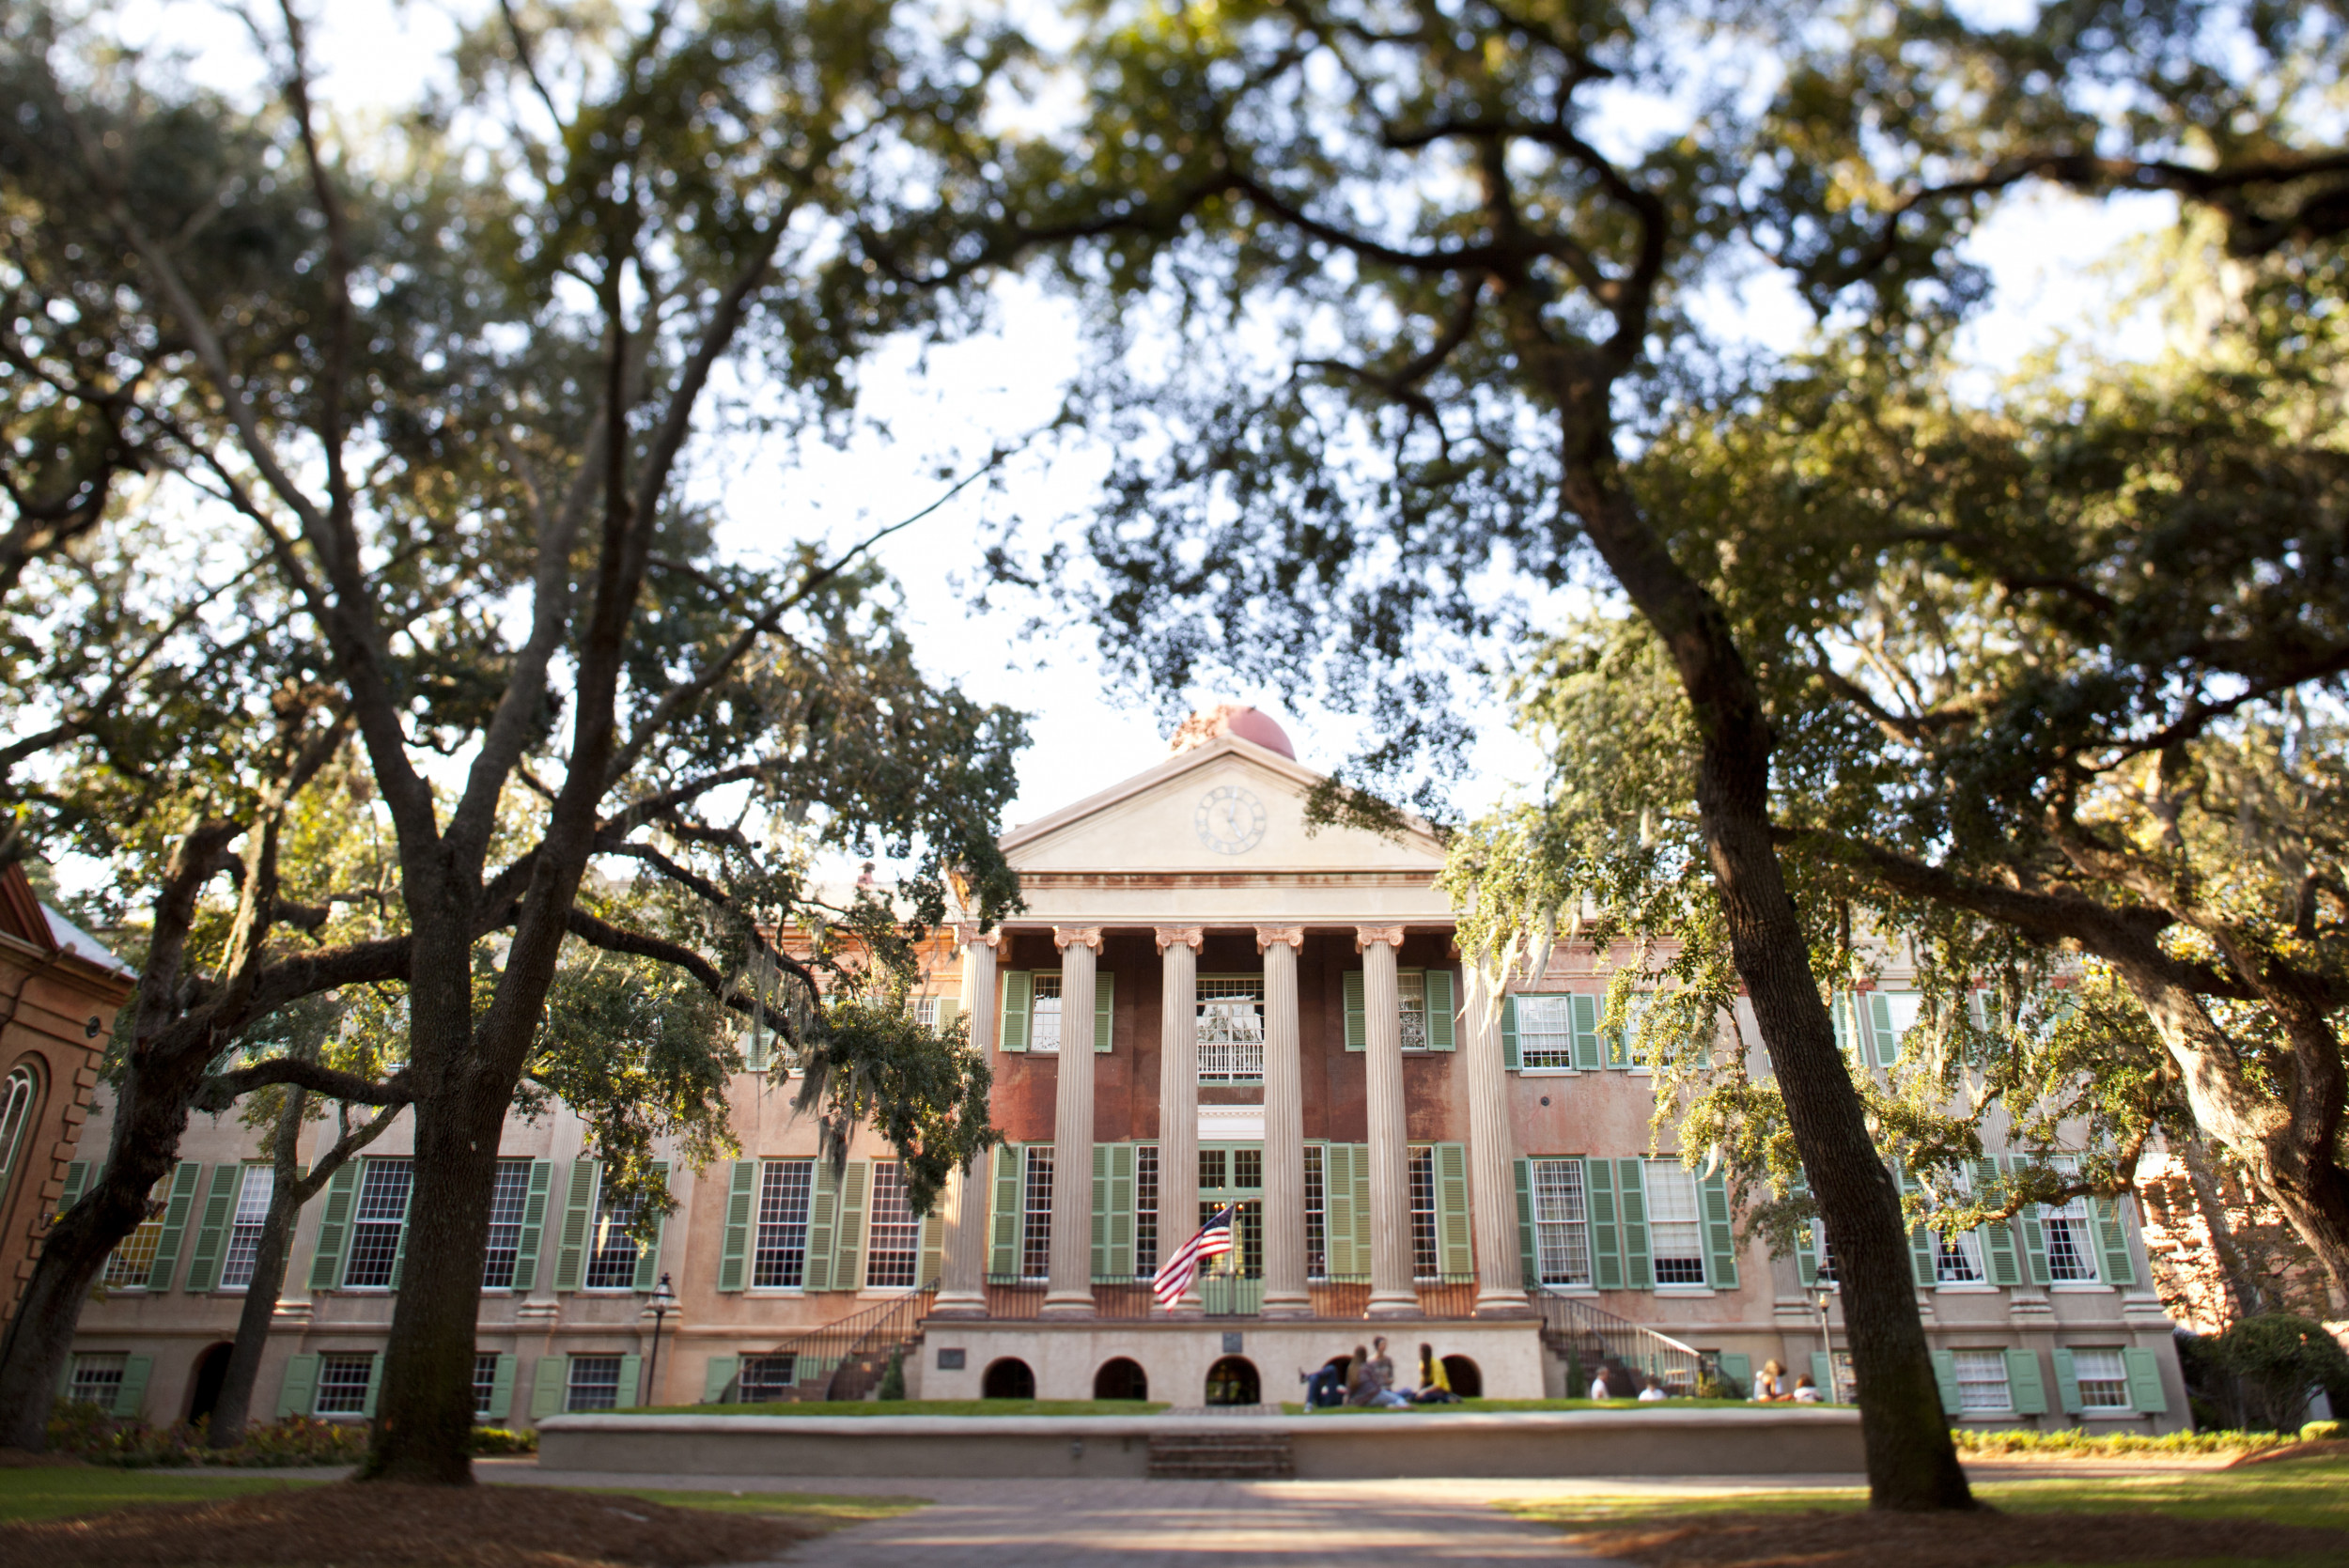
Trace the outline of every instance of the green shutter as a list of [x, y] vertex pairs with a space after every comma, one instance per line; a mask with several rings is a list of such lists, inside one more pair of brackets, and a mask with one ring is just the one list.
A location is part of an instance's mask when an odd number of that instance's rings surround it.
[[1625, 1288], [1621, 1234], [1614, 1194], [1614, 1166], [1609, 1159], [1595, 1157], [1584, 1160], [1585, 1181], [1594, 1263], [1594, 1282], [1599, 1290], [1619, 1290]]
[[367, 1362], [367, 1380], [363, 1402], [362, 1415], [371, 1420], [376, 1414], [383, 1356], [370, 1353]]
[[490, 1402], [485, 1418], [491, 1422], [502, 1422], [510, 1419], [517, 1358], [512, 1353], [497, 1353]]
[[1367, 1144], [1349, 1145], [1352, 1155], [1352, 1225], [1354, 1251], [1361, 1274], [1368, 1275], [1372, 1270], [1373, 1249], [1371, 1233], [1374, 1209], [1372, 1203], [1370, 1152]]
[[2047, 1411], [2046, 1397], [2036, 1354], [2031, 1349], [2010, 1349], [2004, 1351], [2011, 1406], [2016, 1415], [2045, 1415]]
[[2127, 1287], [2135, 1282], [2136, 1275], [2117, 1202], [2108, 1198], [2092, 1198], [2090, 1202], [2090, 1211], [2100, 1244], [2105, 1284]]
[[151, 1375], [152, 1357], [132, 1355], [125, 1358], [123, 1373], [110, 1413], [117, 1418], [136, 1418], [141, 1414], [147, 1389]]
[[575, 1292], [581, 1289], [598, 1186], [599, 1161], [583, 1158], [572, 1165], [564, 1222], [558, 1240], [557, 1256], [552, 1283], [556, 1292]]
[[1021, 1172], [1021, 1149], [1016, 1145], [1004, 1144], [994, 1151], [995, 1172], [989, 1274], [1007, 1278], [1019, 1272]]
[[278, 1418], [311, 1415], [314, 1406], [319, 1357], [312, 1352], [289, 1356], [284, 1374], [277, 1408]]
[[169, 1291], [175, 1278], [188, 1223], [194, 1212], [202, 1172], [201, 1162], [184, 1160], [176, 1165], [168, 1190], [157, 1248], [147, 1278], [146, 1288], [155, 1292]]
[[640, 1388], [643, 1358], [633, 1353], [620, 1357], [619, 1384], [616, 1395], [616, 1408], [635, 1408], [647, 1401], [647, 1394]]
[[740, 1358], [736, 1356], [712, 1355], [706, 1363], [704, 1389], [701, 1402], [705, 1404], [724, 1404], [727, 1390], [737, 1378]]
[[535, 1158], [532, 1162], [511, 1286], [514, 1295], [525, 1295], [535, 1287], [545, 1229], [545, 1219], [552, 1185], [552, 1162]]
[[726, 1217], [723, 1235], [722, 1260], [718, 1277], [718, 1289], [722, 1292], [739, 1292], [744, 1288], [753, 1210], [757, 1195], [759, 1162], [755, 1160], [739, 1160], [733, 1163]]
[[1097, 1054], [1111, 1052], [1112, 1044], [1114, 972], [1096, 970], [1095, 986], [1094, 1048]]
[[1752, 1366], [1750, 1355], [1742, 1353], [1722, 1352], [1716, 1358], [1720, 1379], [1736, 1390], [1735, 1397], [1750, 1397], [1752, 1390]]
[[[2019, 1284], [2021, 1277], [2014, 1242], [2013, 1228], [2006, 1222], [1993, 1222], [1981, 1228], [1990, 1281], [1995, 1286], [2011, 1287]], [[1987, 1195], [1996, 1189], [1999, 1182], [1999, 1172], [1995, 1160], [1986, 1157], [1971, 1161], [1970, 1168], [1977, 1195]]]
[[1097, 1281], [1107, 1277], [1109, 1271], [1110, 1145], [1097, 1141], [1092, 1150], [1092, 1174], [1089, 1265], [1092, 1278]]
[[1814, 1351], [1810, 1356], [1812, 1382], [1819, 1390], [1823, 1401], [1835, 1402], [1838, 1393], [1831, 1355], [1826, 1351]]
[[1536, 1225], [1533, 1211], [1530, 1158], [1518, 1157], [1514, 1162], [1521, 1284], [1529, 1291], [1537, 1289], [1542, 1284], [1539, 1270]]
[[1644, 1160], [1626, 1157], [1617, 1162], [1617, 1202], [1624, 1240], [1625, 1276], [1627, 1288], [1642, 1290], [1652, 1289], [1654, 1284], [1644, 1203]]
[[1364, 970], [1346, 970], [1343, 976], [1345, 1048], [1347, 1051], [1363, 1051], [1366, 1048], [1366, 1012]]
[[404, 1269], [405, 1250], [409, 1234], [408, 1220], [413, 1199], [415, 1172], [412, 1161], [409, 1186], [403, 1197], [399, 1224], [398, 1239], [396, 1246], [394, 1264], [387, 1283], [387, 1288], [396, 1291], [399, 1288]]
[[1572, 1063], [1577, 1070], [1598, 1071], [1604, 1063], [1598, 1035], [1599, 998], [1586, 993], [1577, 993], [1570, 998], [1569, 1010], [1573, 1044]]
[[194, 1295], [213, 1291], [219, 1280], [223, 1256], [245, 1168], [237, 1162], [225, 1162], [215, 1166], [192, 1250], [184, 1290]]
[[1898, 1037], [1893, 1028], [1888, 994], [1880, 990], [1868, 993], [1869, 1016], [1874, 1041], [1875, 1065], [1890, 1066], [1897, 1060], [1899, 1049]]
[[2165, 1414], [2168, 1406], [2156, 1351], [2131, 1345], [2123, 1349], [2123, 1354], [2133, 1407], [2139, 1414]]
[[2073, 1353], [2069, 1348], [2059, 1346], [2052, 1349], [2051, 1356], [2061, 1408], [2066, 1415], [2078, 1415], [2083, 1407], [2078, 1387]]
[[536, 1421], [560, 1412], [565, 1405], [568, 1383], [568, 1356], [551, 1352], [541, 1356], [535, 1366], [531, 1416]]
[[1799, 1283], [1807, 1289], [1818, 1284], [1818, 1220], [1804, 1221], [1800, 1227], [1796, 1257]]
[[1854, 1000], [1850, 995], [1840, 994], [1833, 997], [1829, 1007], [1838, 1054], [1859, 1063], [1853, 1016]]
[[1025, 1052], [1028, 1047], [1033, 988], [1033, 972], [1025, 970], [1005, 971], [1003, 978], [1001, 1018], [998, 1038], [998, 1049], [1006, 1052]]
[[[654, 1289], [660, 1274], [661, 1256], [668, 1215], [664, 1214], [656, 1221], [653, 1237], [647, 1242], [640, 1242], [632, 1288], [640, 1292], [648, 1292]], [[664, 1195], [668, 1189], [668, 1161], [655, 1161], [652, 1170], [660, 1189]]]
[[[2043, 1228], [2037, 1204], [2028, 1204], [2018, 1211], [2015, 1221], [2021, 1235], [2028, 1273], [2032, 1283], [2044, 1286], [2049, 1283], [2051, 1278], [2046, 1258]], [[2000, 1157], [2000, 1165], [2011, 1173], [2019, 1160], [2019, 1157]]]
[[90, 1162], [83, 1160], [69, 1161], [66, 1182], [58, 1202], [57, 1214], [59, 1218], [78, 1201], [87, 1181], [90, 1170]]
[[1706, 1230], [1710, 1285], [1717, 1290], [1735, 1290], [1739, 1284], [1735, 1227], [1724, 1174], [1717, 1170], [1699, 1183], [1700, 1196]]
[[[1910, 1228], [1909, 1234], [1913, 1280], [1918, 1288], [1930, 1289], [1936, 1285], [1937, 1278], [1937, 1250], [1933, 1233], [1927, 1225], [1920, 1224]], [[1897, 1161], [1892, 1167], [1898, 1189], [1904, 1195], [1920, 1190], [1920, 1184]]]
[[1437, 1235], [1441, 1271], [1447, 1276], [1462, 1280], [1475, 1273], [1464, 1143], [1445, 1142], [1436, 1144], [1433, 1152], [1438, 1209]]
[[[327, 1187], [309, 1285], [313, 1291], [332, 1290], [339, 1286], [343, 1254], [348, 1241], [350, 1219], [359, 1176], [359, 1161], [349, 1161], [333, 1175]], [[306, 1402], [300, 1413], [309, 1413]]]
[[926, 1288], [941, 1281], [942, 1275], [943, 1220], [942, 1208], [935, 1206], [920, 1222], [919, 1257], [916, 1281], [916, 1289]]
[[1455, 1013], [1454, 977], [1449, 970], [1428, 970], [1424, 977], [1426, 1015], [1425, 1034], [1427, 1048], [1433, 1050], [1451, 1051], [1455, 1049]]
[[1353, 1144], [1330, 1143], [1324, 1152], [1324, 1229], [1326, 1265], [1332, 1278], [1349, 1278], [1367, 1271], [1358, 1265], [1354, 1251], [1353, 1203]]
[[1936, 1349], [1931, 1352], [1932, 1365], [1942, 1407], [1944, 1425], [1955, 1421], [1961, 1405], [1954, 1351], [1947, 1349]]
[[835, 1233], [837, 1251], [832, 1288], [852, 1292], [862, 1287], [866, 1195], [870, 1183], [870, 1161], [857, 1160], [848, 1162], [841, 1186], [839, 1218]]
[[815, 1178], [811, 1194], [803, 1270], [803, 1288], [809, 1292], [832, 1290], [835, 1260], [834, 1241], [837, 1222], [838, 1190], [832, 1160], [819, 1157], [815, 1164]]
[[[1130, 1142], [1102, 1146], [1108, 1149], [1107, 1277], [1118, 1280], [1131, 1280], [1136, 1274], [1136, 1261], [1134, 1256], [1136, 1146]], [[1097, 1206], [1102, 1202], [1097, 1174]]]
[[1517, 997], [1513, 994], [1503, 998], [1501, 1014], [1501, 1032], [1504, 1070], [1517, 1070], [1521, 1068], [1521, 1053], [1517, 1035]]

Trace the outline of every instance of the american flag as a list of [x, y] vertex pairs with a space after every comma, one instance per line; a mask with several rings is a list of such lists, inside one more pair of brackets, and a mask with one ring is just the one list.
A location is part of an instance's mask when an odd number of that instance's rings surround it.
[[1234, 1245], [1233, 1225], [1237, 1204], [1228, 1204], [1209, 1219], [1162, 1265], [1153, 1280], [1153, 1294], [1161, 1309], [1171, 1309], [1189, 1291], [1202, 1260], [1231, 1252]]

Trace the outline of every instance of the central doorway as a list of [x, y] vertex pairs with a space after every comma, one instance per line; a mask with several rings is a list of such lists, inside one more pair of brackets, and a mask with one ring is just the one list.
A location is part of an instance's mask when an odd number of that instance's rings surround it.
[[1205, 1403], [1210, 1406], [1255, 1405], [1261, 1402], [1261, 1387], [1257, 1369], [1247, 1358], [1237, 1356], [1226, 1356], [1215, 1362], [1208, 1372], [1205, 1390]]
[[1234, 1250], [1209, 1260], [1198, 1284], [1206, 1316], [1257, 1316], [1262, 1304], [1264, 1249], [1262, 1200], [1264, 1186], [1262, 1144], [1213, 1144], [1199, 1149], [1199, 1222], [1203, 1225], [1228, 1204], [1237, 1204]]

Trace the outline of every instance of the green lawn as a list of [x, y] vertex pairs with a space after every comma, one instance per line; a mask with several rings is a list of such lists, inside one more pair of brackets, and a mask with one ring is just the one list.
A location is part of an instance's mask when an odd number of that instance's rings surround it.
[[95, 1467], [41, 1467], [0, 1469], [0, 1522], [25, 1521], [95, 1513], [136, 1503], [194, 1501], [307, 1483], [276, 1477], [257, 1477], [230, 1471], [132, 1470]]
[[[2232, 1469], [2112, 1478], [2050, 1477], [1977, 1483], [1974, 1493], [1984, 1501], [2010, 1513], [2152, 1513], [2207, 1519], [2237, 1518], [2349, 1530], [2349, 1458], [2277, 1462]], [[1646, 1519], [1685, 1519], [1692, 1514], [1794, 1513], [1828, 1509], [1860, 1509], [1865, 1503], [1864, 1488], [1841, 1488], [1711, 1497], [1626, 1498], [1501, 1505], [1517, 1514], [1568, 1528]], [[2199, 1568], [2264, 1568], [2276, 1559], [2205, 1559]]]
[[633, 1488], [592, 1488], [599, 1494], [633, 1497], [666, 1505], [732, 1512], [785, 1514], [838, 1527], [894, 1516], [927, 1505], [927, 1499], [918, 1498], [742, 1491], [722, 1492]]
[[771, 1403], [636, 1407], [614, 1413], [652, 1415], [907, 1416], [1050, 1416], [1082, 1417], [1151, 1415], [1168, 1409], [1166, 1403], [1141, 1401], [938, 1400], [908, 1401], [776, 1402]]
[[[1313, 1413], [1323, 1415], [1353, 1415], [1395, 1413], [1406, 1408], [1409, 1413], [1437, 1414], [1451, 1412], [1611, 1410], [1618, 1411], [1701, 1408], [1751, 1408], [1750, 1401], [1681, 1398], [1645, 1404], [1633, 1400], [1595, 1401], [1584, 1399], [1504, 1400], [1476, 1398], [1451, 1405], [1414, 1405], [1381, 1409], [1366, 1406], [1339, 1406]], [[1283, 1410], [1291, 1415], [1306, 1414], [1303, 1404], [1283, 1404]], [[1848, 1406], [1823, 1405], [1812, 1408], [1852, 1408]]]

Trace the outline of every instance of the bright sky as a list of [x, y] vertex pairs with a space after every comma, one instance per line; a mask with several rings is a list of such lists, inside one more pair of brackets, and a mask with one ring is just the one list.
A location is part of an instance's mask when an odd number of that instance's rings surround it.
[[[918, 368], [910, 349], [881, 355], [864, 373], [869, 407], [895, 434], [862, 438], [848, 450], [736, 450], [724, 463], [725, 544], [753, 554], [820, 534], [842, 542], [921, 510], [946, 488], [935, 475], [942, 463], [965, 472], [996, 444], [1045, 423], [1076, 360], [1077, 329], [1060, 302], [1015, 283], [1002, 289], [999, 332], [931, 352]], [[973, 613], [966, 589], [978, 571], [982, 542], [1007, 514], [1032, 526], [1055, 526], [1083, 509], [1101, 458], [1080, 451], [1050, 467], [1016, 462], [1002, 491], [976, 488], [884, 545], [880, 559], [902, 583], [916, 644], [934, 676], [955, 679], [974, 696], [1029, 711], [1034, 745], [1022, 760], [1022, 792], [1006, 821], [1030, 820], [1150, 766], [1165, 750], [1165, 727], [1136, 693], [1109, 689], [1089, 643], [1075, 635], [1023, 640], [1019, 613]], [[2002, 305], [1969, 332], [1969, 351], [1988, 368], [2005, 367], [2060, 334], [2097, 334], [2108, 291], [2092, 268], [2126, 237], [2170, 222], [2169, 203], [2155, 197], [2100, 208], [2056, 194], [2013, 202], [1976, 243], [1975, 257], [1994, 270]], [[321, 13], [313, 46], [325, 72], [321, 100], [349, 113], [405, 101], [442, 72], [441, 54], [453, 34], [445, 9], [397, 0], [336, 0]], [[142, 27], [176, 40], [201, 40], [195, 70], [223, 86], [251, 86], [255, 58], [214, 7], [183, 0], [142, 0]], [[1355, 729], [1347, 721], [1302, 710], [1281, 691], [1220, 690], [1196, 692], [1200, 704], [1228, 699], [1261, 706], [1283, 722], [1308, 766], [1342, 761]], [[1776, 347], [1798, 343], [1809, 320], [1785, 287], [1765, 278], [1716, 306], [1716, 325]], [[1539, 757], [1510, 733], [1495, 706], [1458, 804], [1472, 810], [1535, 778]]]

